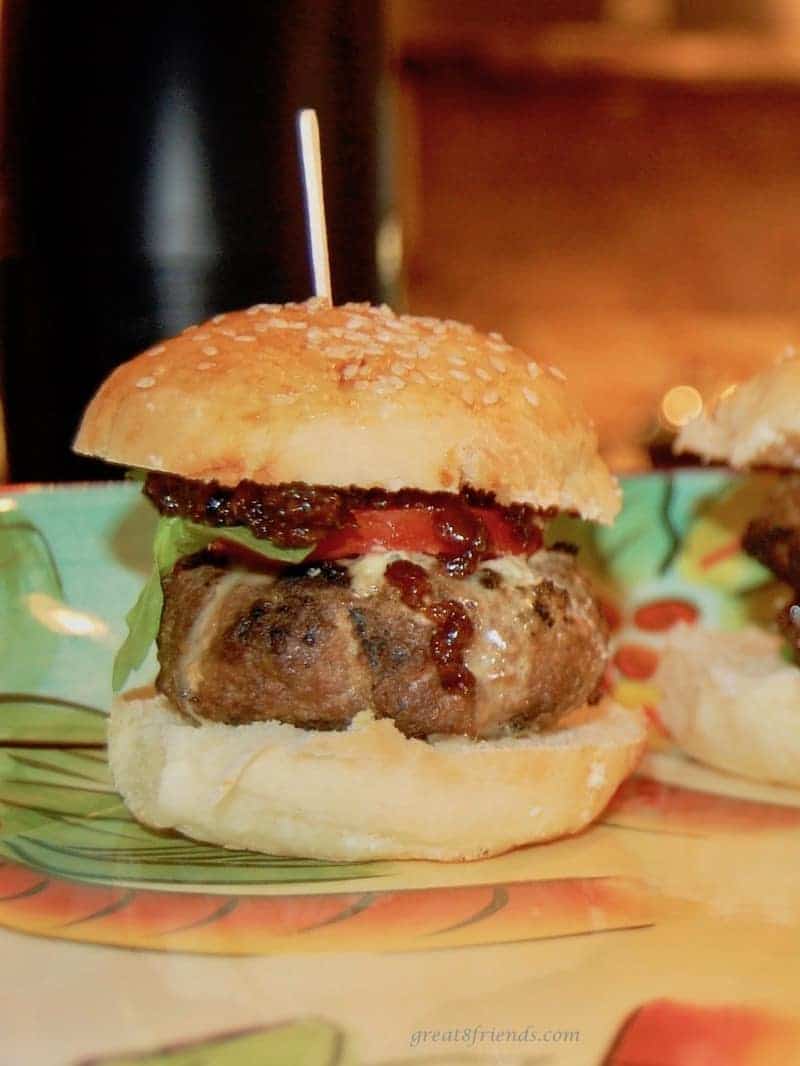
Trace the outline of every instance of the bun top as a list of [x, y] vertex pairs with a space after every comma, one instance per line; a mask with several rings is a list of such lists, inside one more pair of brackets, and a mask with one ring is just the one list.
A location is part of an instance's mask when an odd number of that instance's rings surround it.
[[722, 460], [737, 468], [746, 468], [759, 465], [800, 468], [800, 360], [791, 349], [780, 361], [723, 395], [714, 408], [689, 422], [680, 432], [674, 444], [675, 453], [693, 453], [707, 460]]
[[75, 442], [76, 451], [116, 463], [233, 485], [246, 478], [268, 485], [296, 480], [314, 484], [457, 492], [466, 484], [495, 493], [500, 503], [522, 502], [576, 512], [587, 518], [609, 523], [619, 509], [619, 487], [598, 455], [595, 430], [568, 399], [560, 370], [542, 367], [494, 333], [486, 336], [461, 323], [395, 314], [387, 308], [355, 303], [334, 307], [319, 298], [301, 304], [263, 305], [218, 316], [146, 351], [115, 370], [100, 388], [86, 411]]

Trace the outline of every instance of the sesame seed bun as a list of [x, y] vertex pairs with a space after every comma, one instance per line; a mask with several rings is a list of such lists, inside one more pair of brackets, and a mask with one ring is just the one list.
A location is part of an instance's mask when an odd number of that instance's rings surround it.
[[175, 828], [190, 837], [230, 847], [327, 860], [421, 859], [453, 861], [481, 858], [518, 846], [578, 832], [601, 813], [621, 781], [633, 770], [645, 745], [646, 729], [639, 715], [609, 702], [574, 712], [557, 729], [494, 740], [473, 740], [460, 736], [407, 739], [388, 718], [377, 720], [365, 711], [344, 731], [313, 731], [276, 721], [234, 726], [208, 722], [199, 729], [172, 710], [164, 697], [140, 689], [118, 698], [112, 708], [109, 730], [109, 760], [116, 787], [138, 820], [158, 828]]
[[233, 485], [246, 478], [266, 485], [286, 482], [456, 492], [466, 484], [496, 493], [499, 503], [521, 502], [575, 512], [591, 520], [611, 522], [621, 506], [618, 487], [598, 454], [595, 431], [569, 399], [560, 371], [540, 365], [495, 334], [485, 335], [457, 322], [396, 315], [388, 309], [355, 304], [333, 307], [318, 299], [295, 305], [264, 305], [220, 315], [152, 348], [113, 371], [87, 408], [75, 442], [76, 451], [116, 463]]
[[790, 353], [772, 366], [751, 378], [720, 399], [715, 408], [690, 421], [681, 431], [674, 445], [675, 453], [693, 453], [709, 461], [724, 461], [735, 468], [742, 469], [759, 465], [800, 468], [800, 358]]

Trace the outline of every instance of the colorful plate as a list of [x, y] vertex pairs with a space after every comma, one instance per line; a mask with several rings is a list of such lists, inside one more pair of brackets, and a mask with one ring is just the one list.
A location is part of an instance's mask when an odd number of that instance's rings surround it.
[[10, 986], [2, 1006], [0, 1062], [158, 1064], [485, 1062], [686, 1066], [800, 1061], [800, 994], [796, 989], [800, 876], [792, 857], [800, 823], [800, 792], [747, 782], [690, 762], [671, 746], [660, 724], [654, 676], [662, 635], [678, 622], [734, 627], [771, 617], [777, 594], [766, 572], [739, 551], [739, 533], [769, 487], [769, 477], [740, 482], [721, 471], [631, 477], [625, 484], [625, 512], [612, 530], [596, 530], [564, 520], [554, 536], [577, 541], [602, 595], [616, 644], [610, 678], [617, 701], [651, 718], [651, 747], [639, 773], [621, 788], [600, 823], [578, 837], [472, 864], [398, 863], [334, 864], [227, 851], [146, 829], [133, 821], [110, 785], [103, 744], [112, 656], [124, 633], [124, 617], [147, 571], [153, 516], [130, 483], [8, 492], [0, 496], [0, 936]]

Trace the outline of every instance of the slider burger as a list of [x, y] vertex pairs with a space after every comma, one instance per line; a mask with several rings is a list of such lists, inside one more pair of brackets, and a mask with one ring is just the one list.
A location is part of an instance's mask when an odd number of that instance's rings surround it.
[[[699, 760], [751, 778], [800, 787], [800, 670], [783, 657], [784, 639], [753, 626], [733, 632], [714, 632], [700, 628], [676, 630], [662, 657], [658, 678], [662, 689], [661, 716], [678, 743]], [[790, 355], [722, 397], [713, 410], [686, 424], [675, 442], [675, 452], [695, 454], [707, 461], [724, 461], [737, 470], [766, 469], [781, 472], [765, 500], [762, 512], [751, 520], [743, 536], [743, 548], [789, 587], [777, 619], [777, 628], [788, 641], [796, 662], [800, 662], [800, 358]]]
[[470, 859], [580, 830], [601, 811], [642, 750], [643, 728], [638, 718], [600, 698], [607, 655], [604, 621], [568, 546], [543, 547], [543, 526], [560, 510], [609, 523], [619, 509], [619, 489], [597, 453], [593, 430], [568, 402], [560, 372], [540, 367], [495, 334], [486, 336], [458, 323], [396, 315], [386, 308], [312, 301], [219, 315], [115, 369], [91, 402], [78, 433], [76, 450], [137, 469], [158, 515], [154, 572], [128, 619], [130, 633], [114, 665], [117, 691], [156, 639], [160, 668], [153, 688], [130, 691], [114, 700], [109, 733], [110, 763], [117, 787], [139, 820], [227, 846], [338, 860], [385, 858]]

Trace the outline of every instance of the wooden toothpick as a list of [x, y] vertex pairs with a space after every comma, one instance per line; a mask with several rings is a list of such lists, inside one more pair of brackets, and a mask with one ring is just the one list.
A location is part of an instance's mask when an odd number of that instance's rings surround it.
[[332, 302], [332, 295], [324, 200], [319, 129], [316, 111], [312, 109], [303, 109], [297, 113], [297, 127], [303, 177], [308, 242], [309, 246], [315, 295]]

